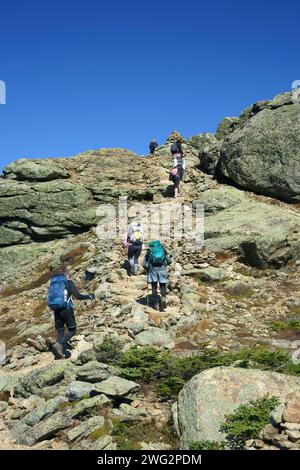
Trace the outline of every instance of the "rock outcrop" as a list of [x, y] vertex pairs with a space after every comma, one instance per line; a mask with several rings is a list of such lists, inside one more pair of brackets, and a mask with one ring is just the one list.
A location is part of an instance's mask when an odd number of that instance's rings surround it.
[[101, 149], [80, 154], [72, 158], [57, 159], [27, 160], [23, 159], [9, 165], [4, 170], [4, 178], [0, 179], [0, 247], [28, 243], [32, 241], [43, 241], [85, 231], [96, 225], [100, 218], [97, 214], [98, 205], [115, 201], [120, 196], [126, 196], [131, 200], [151, 200], [155, 194], [169, 185], [163, 169], [157, 166], [155, 172], [149, 171], [149, 166], [145, 160], [137, 157], [134, 153], [121, 149]]
[[216, 136], [217, 141], [213, 141], [200, 153], [201, 166], [203, 170], [218, 177], [224, 177], [243, 188], [265, 195], [278, 198], [284, 200], [298, 202], [300, 197], [300, 105], [293, 101], [292, 93], [285, 93], [275, 97], [273, 100], [257, 102], [243, 111], [239, 118], [224, 118], [217, 129]]
[[262, 397], [268, 394], [284, 400], [292, 392], [300, 389], [300, 378], [292, 377], [277, 373], [235, 368], [218, 367], [203, 372], [193, 377], [184, 387], [178, 395], [178, 417], [181, 436], [181, 448], [188, 449], [191, 442], [206, 440], [220, 442], [224, 439], [224, 435], [219, 429], [225, 420], [225, 415], [231, 414], [240, 405]]

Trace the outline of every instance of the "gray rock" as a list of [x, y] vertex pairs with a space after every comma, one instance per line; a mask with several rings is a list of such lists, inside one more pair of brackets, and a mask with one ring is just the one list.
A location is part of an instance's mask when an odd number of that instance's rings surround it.
[[100, 363], [96, 361], [91, 361], [76, 369], [76, 376], [79, 381], [95, 383], [99, 382], [108, 378], [110, 374], [108, 370], [108, 366]]
[[300, 383], [300, 378], [277, 373], [229, 367], [217, 367], [205, 371], [193, 377], [180, 392], [178, 398], [178, 416], [181, 435], [181, 449], [188, 449], [189, 442], [194, 441], [207, 440], [221, 442], [225, 437], [219, 430], [220, 425], [225, 422], [225, 415], [231, 414], [239, 405], [262, 397], [267, 394], [277, 396], [283, 400], [293, 390], [299, 389]]
[[0, 413], [2, 413], [6, 411], [8, 407], [8, 403], [5, 401], [0, 401]]
[[159, 328], [152, 327], [147, 330], [140, 333], [135, 337], [135, 341], [142, 346], [155, 346], [163, 348], [170, 349], [174, 348], [175, 344], [174, 340], [172, 336], [169, 332]]
[[214, 267], [212, 266], [207, 267], [209, 268], [199, 269], [198, 274], [200, 278], [201, 279], [205, 281], [220, 281], [224, 279], [225, 275], [225, 273], [223, 269]]
[[67, 361], [60, 361], [54, 364], [42, 368], [34, 370], [28, 374], [20, 378], [18, 383], [15, 387], [15, 397], [23, 397], [25, 398], [31, 395], [38, 395], [42, 393], [44, 387], [54, 385], [60, 382], [64, 378], [65, 370], [68, 365]]
[[46, 419], [55, 413], [59, 408], [60, 404], [67, 402], [67, 399], [64, 397], [57, 397], [52, 399], [51, 399], [46, 402], [39, 405], [18, 422], [11, 430], [11, 435], [12, 439], [16, 442], [23, 442], [24, 436], [30, 429], [30, 427], [34, 426], [39, 423], [42, 419]]
[[28, 426], [33, 426], [43, 419], [47, 418], [59, 409], [60, 405], [67, 402], [67, 398], [60, 396], [54, 398], [49, 400], [43, 404], [39, 405], [24, 417], [23, 420]]
[[110, 435], [106, 435], [102, 437], [93, 442], [88, 440], [83, 441], [81, 444], [81, 448], [87, 450], [102, 450], [107, 449], [108, 451], [110, 447], [113, 442], [113, 438]]
[[87, 436], [97, 429], [98, 429], [104, 426], [105, 421], [103, 417], [101, 416], [95, 416], [88, 419], [74, 428], [67, 432], [67, 436], [69, 441], [73, 441], [79, 438], [81, 439]]
[[215, 174], [218, 163], [220, 158], [220, 154], [221, 142], [219, 141], [215, 141], [204, 147], [200, 155], [200, 165], [201, 169], [210, 174], [213, 175]]
[[60, 431], [66, 428], [72, 424], [71, 418], [64, 412], [60, 412], [47, 419], [42, 421], [27, 432], [19, 439], [19, 443], [30, 446], [34, 445], [35, 443], [43, 440], [48, 439], [56, 435]]
[[69, 383], [66, 389], [65, 396], [72, 401], [84, 398], [89, 398], [91, 392], [93, 388], [91, 384], [89, 383], [84, 382], [80, 381], [75, 381], [70, 383]]
[[269, 418], [272, 425], [276, 427], [278, 427], [280, 424], [282, 420], [283, 415], [285, 408], [285, 407], [284, 403], [280, 403], [270, 414]]
[[93, 391], [104, 394], [110, 397], [125, 397], [133, 392], [140, 390], [140, 385], [132, 381], [127, 380], [116, 376], [110, 376], [109, 378], [97, 384], [93, 384]]
[[86, 411], [98, 406], [110, 406], [112, 402], [109, 398], [102, 394], [101, 395], [95, 396], [94, 397], [82, 400], [80, 402], [76, 403], [67, 411], [67, 415], [71, 418], [74, 418], [80, 416], [86, 412]]

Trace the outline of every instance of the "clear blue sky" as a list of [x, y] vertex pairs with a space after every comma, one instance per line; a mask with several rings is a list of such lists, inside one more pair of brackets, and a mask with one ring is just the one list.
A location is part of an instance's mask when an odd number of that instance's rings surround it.
[[214, 131], [219, 121], [226, 115], [238, 115], [244, 107], [260, 99], [270, 98], [279, 92], [289, 90], [293, 80], [300, 79], [299, 60], [299, 28], [300, 8], [299, 1], [255, 0], [247, 3], [234, 0], [219, 1], [181, 0], [152, 0], [148, 2], [141, 0], [79, 0], [0, 0], [0, 79], [7, 83], [7, 105], [0, 105], [0, 168], [17, 158], [71, 155], [89, 149], [103, 147], [127, 147], [139, 153], [147, 153], [149, 140], [154, 136], [162, 143], [171, 131], [176, 128], [186, 137], [205, 131]]

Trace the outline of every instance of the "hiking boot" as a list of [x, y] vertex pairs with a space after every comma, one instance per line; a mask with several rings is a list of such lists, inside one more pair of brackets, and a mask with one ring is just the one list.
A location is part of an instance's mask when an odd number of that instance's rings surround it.
[[54, 354], [57, 356], [55, 357], [61, 358], [65, 358], [65, 357], [62, 346], [58, 343], [56, 343], [58, 342], [54, 343], [52, 347], [54, 351]]
[[67, 359], [69, 359], [71, 356], [71, 352], [67, 350], [65, 350], [64, 354], [64, 358]]
[[161, 306], [163, 312], [166, 308], [166, 298], [165, 296], [161, 296]]

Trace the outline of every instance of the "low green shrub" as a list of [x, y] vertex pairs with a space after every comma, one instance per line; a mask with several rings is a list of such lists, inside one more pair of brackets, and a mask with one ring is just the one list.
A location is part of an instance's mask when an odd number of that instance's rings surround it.
[[247, 439], [253, 439], [257, 438], [260, 432], [269, 421], [269, 413], [275, 408], [279, 402], [278, 398], [274, 397], [264, 396], [263, 398], [240, 405], [233, 414], [227, 415], [225, 423], [220, 427], [220, 431], [225, 433], [228, 447], [233, 450], [241, 450], [244, 444]]
[[219, 442], [204, 440], [200, 441], [194, 441], [189, 444], [189, 449], [192, 450], [226, 450], [225, 443], [223, 442]]

